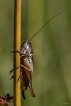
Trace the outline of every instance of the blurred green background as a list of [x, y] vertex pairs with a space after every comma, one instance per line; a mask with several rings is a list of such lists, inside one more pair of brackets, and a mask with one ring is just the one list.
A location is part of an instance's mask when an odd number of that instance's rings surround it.
[[[50, 18], [57, 14], [61, 12], [66, 12], [56, 17], [50, 22], [48, 24], [44, 30], [31, 41], [33, 47], [34, 53], [34, 64], [33, 83], [33, 88], [36, 95], [36, 97], [34, 98], [32, 98], [29, 92], [30, 91], [25, 91], [26, 98], [27, 100], [25, 101], [22, 97], [22, 106], [60, 106], [62, 105], [71, 106], [71, 60], [71, 11], [71, 0], [22, 0], [22, 39], [21, 43], [22, 43], [26, 40], [31, 38]], [[11, 78], [12, 74], [9, 75], [9, 71], [13, 68], [13, 54], [9, 51], [13, 49], [13, 45], [14, 27], [14, 0], [0, 0], [0, 95], [4, 95], [8, 93], [13, 94], [13, 80], [10, 81], [9, 79]]]

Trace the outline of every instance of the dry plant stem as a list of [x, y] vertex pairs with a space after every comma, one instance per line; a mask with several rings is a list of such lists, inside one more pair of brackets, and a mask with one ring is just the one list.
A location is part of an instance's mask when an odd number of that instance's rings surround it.
[[[19, 50], [20, 52], [20, 47], [21, 33], [21, 0], [14, 0], [14, 50]], [[17, 81], [20, 75], [20, 66], [16, 71], [16, 66], [17, 68], [20, 64], [20, 57], [19, 53], [15, 52], [14, 55], [14, 70], [15, 68], [14, 73], [14, 106], [21, 106], [20, 92], [20, 79], [17, 84]]]

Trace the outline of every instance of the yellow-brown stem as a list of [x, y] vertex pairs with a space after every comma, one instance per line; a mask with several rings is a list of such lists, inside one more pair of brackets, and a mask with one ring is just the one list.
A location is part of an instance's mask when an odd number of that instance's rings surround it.
[[[14, 50], [19, 50], [20, 52], [20, 47], [21, 33], [21, 0], [14, 0]], [[20, 75], [20, 68], [16, 69], [16, 66], [17, 68], [20, 64], [20, 57], [19, 53], [15, 52], [14, 53], [14, 70], [15, 68], [14, 73], [14, 106], [21, 106], [20, 92], [20, 79], [17, 84], [17, 81]]]

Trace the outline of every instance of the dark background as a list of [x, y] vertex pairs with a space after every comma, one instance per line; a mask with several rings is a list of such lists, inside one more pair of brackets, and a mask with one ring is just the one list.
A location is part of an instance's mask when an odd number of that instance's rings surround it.
[[[31, 42], [33, 47], [34, 53], [34, 64], [33, 83], [33, 88], [36, 95], [36, 97], [34, 98], [32, 98], [29, 92], [30, 91], [25, 91], [25, 94], [27, 99], [26, 101], [22, 99], [22, 105], [27, 106], [60, 106], [62, 105], [71, 106], [71, 0], [22, 0], [22, 30], [22, 38], [21, 43], [22, 43], [26, 40], [30, 39], [49, 19], [55, 15], [61, 12], [65, 12], [64, 13], [56, 17], [50, 22], [48, 24], [41, 33], [34, 38], [33, 39]], [[9, 94], [13, 95], [13, 80], [10, 81], [11, 75], [9, 75], [9, 71], [13, 68], [13, 54], [9, 51], [13, 49], [13, 45], [14, 39], [13, 41], [14, 31], [14, 0], [0, 0], [0, 95], [4, 95], [8, 93], [11, 93]]]

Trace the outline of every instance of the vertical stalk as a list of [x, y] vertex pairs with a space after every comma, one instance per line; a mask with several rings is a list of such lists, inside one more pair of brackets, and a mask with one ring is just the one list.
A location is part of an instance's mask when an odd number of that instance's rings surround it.
[[[19, 50], [20, 52], [20, 47], [21, 33], [21, 0], [14, 0], [14, 50]], [[16, 66], [17, 68], [20, 64], [20, 57], [18, 53], [16, 51], [14, 54], [14, 70], [15, 68], [14, 73], [14, 106], [21, 106], [20, 92], [20, 79], [17, 83], [17, 81], [20, 75], [20, 68], [16, 69]]]

